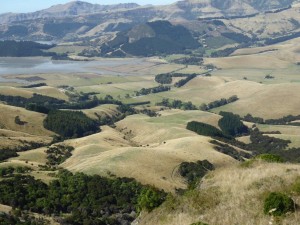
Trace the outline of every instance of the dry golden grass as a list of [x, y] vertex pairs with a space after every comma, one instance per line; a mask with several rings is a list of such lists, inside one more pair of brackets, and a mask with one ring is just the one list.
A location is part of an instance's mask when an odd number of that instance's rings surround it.
[[196, 120], [216, 125], [220, 116], [211, 113], [195, 111], [167, 110], [162, 112], [162, 116], [155, 118], [150, 118], [144, 115], [133, 115], [117, 123], [117, 130], [108, 127], [104, 127], [101, 133], [79, 139], [67, 141], [66, 144], [71, 145], [75, 148], [74, 155], [61, 165], [72, 171], [79, 171], [91, 174], [99, 174], [106, 175], [111, 173], [121, 177], [132, 177], [145, 184], [150, 184], [168, 191], [174, 191], [174, 188], [183, 188], [187, 186], [182, 179], [176, 172], [179, 164], [185, 161], [193, 161], [207, 159], [219, 167], [229, 164], [234, 164], [235, 160], [214, 150], [213, 145], [209, 144], [210, 138], [200, 136], [185, 129], [187, 121]]
[[[7, 105], [1, 104], [0, 105], [0, 126], [3, 130], [4, 129], [21, 132], [34, 135], [45, 136], [50, 136], [54, 134], [53, 132], [46, 130], [43, 126], [43, 120], [45, 119], [46, 115], [26, 110], [22, 108]], [[21, 120], [27, 122], [27, 124], [23, 125], [19, 125], [15, 123], [15, 116], [19, 116]]]
[[[280, 118], [287, 115], [298, 115], [300, 110], [300, 105], [298, 104], [298, 100], [300, 96], [300, 93], [296, 91], [300, 88], [300, 85], [296, 83], [275, 84], [271, 85], [265, 85], [257, 84], [253, 82], [241, 81], [235, 81], [227, 83], [222, 87], [220, 86], [215, 87], [219, 96], [222, 95], [225, 97], [235, 94], [241, 99], [231, 104], [226, 105], [213, 110], [215, 112], [224, 111], [228, 111], [236, 113], [243, 116], [249, 113], [255, 116], [261, 117], [267, 119], [272, 119]], [[253, 83], [250, 85], [248, 84]]]
[[[163, 206], [149, 214], [146, 214], [140, 218], [139, 223], [143, 225], [157, 224], [188, 225], [194, 222], [202, 221], [209, 224], [220, 225], [230, 225], [234, 224], [253, 225], [264, 225], [269, 224], [271, 217], [263, 214], [263, 202], [267, 192], [280, 191], [284, 192], [289, 191], [292, 184], [299, 175], [300, 169], [300, 165], [284, 164], [270, 164], [259, 162], [248, 168], [244, 168], [237, 166], [222, 167], [213, 172], [209, 173], [203, 181], [198, 189], [187, 194], [181, 197], [177, 197], [173, 200], [166, 202]], [[299, 225], [300, 212], [298, 210], [294, 213], [283, 217], [280, 224], [289, 225]], [[300, 196], [293, 196], [294, 201], [299, 205], [300, 201]]]
[[265, 53], [252, 55], [234, 56], [223, 58], [209, 58], [205, 59], [205, 64], [213, 64], [220, 68], [224, 69], [241, 68], [246, 69], [244, 68], [267, 69], [280, 69], [288, 67], [291, 63], [288, 60], [282, 59], [278, 57], [274, 57], [273, 52], [269, 53]]
[[46, 160], [47, 155], [45, 152], [46, 148], [38, 148], [40, 149], [31, 150], [23, 152], [18, 153], [19, 155], [18, 157], [14, 158], [15, 161], [26, 162], [24, 163], [28, 162], [28, 164], [32, 164], [33, 163], [35, 165], [39, 165], [46, 164], [47, 160], [47, 158]]
[[102, 116], [100, 117], [105, 116], [112, 117], [119, 113], [119, 111], [117, 109], [118, 106], [117, 105], [105, 104], [107, 105], [102, 105], [91, 109], [81, 110], [81, 111], [89, 117], [93, 119], [98, 119], [97, 115]]
[[67, 100], [69, 99], [67, 95], [61, 90], [60, 90], [57, 88], [52, 87], [48, 86], [41, 86], [43, 87], [39, 87], [30, 89], [27, 90], [30, 90], [35, 93], [37, 93], [43, 95], [49, 96], [51, 97], [60, 99], [68, 101]]
[[4, 95], [17, 96], [21, 96], [27, 98], [28, 98], [32, 97], [33, 93], [34, 92], [32, 92], [27, 89], [22, 89], [13, 87], [9, 87], [1, 86], [0, 89], [0, 94]]
[[0, 212], [2, 212], [7, 213], [7, 214], [11, 212], [12, 208], [12, 207], [6, 205], [0, 204]]

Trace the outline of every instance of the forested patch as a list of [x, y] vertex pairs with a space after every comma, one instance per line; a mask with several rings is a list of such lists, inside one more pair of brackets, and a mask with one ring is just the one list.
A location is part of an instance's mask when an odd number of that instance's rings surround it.
[[55, 53], [45, 52], [42, 50], [47, 50], [53, 47], [53, 45], [49, 45], [41, 44], [35, 42], [29, 41], [13, 41], [8, 40], [4, 41], [0, 41], [0, 57], [19, 57], [40, 56], [50, 56], [55, 55]]
[[203, 58], [201, 57], [192, 56], [190, 57], [185, 57], [177, 59], [172, 60], [172, 63], [180, 64], [189, 65], [197, 65], [199, 66], [203, 64]]
[[185, 78], [179, 81], [175, 84], [173, 85], [176, 87], [180, 87], [184, 85], [189, 81], [196, 77], [198, 74], [193, 73], [193, 74], [174, 73], [173, 73], [165, 73], [163, 74], [159, 74], [155, 76], [155, 81], [161, 84], [171, 84], [173, 79], [171, 78], [176, 77], [181, 77]]
[[201, 161], [200, 160], [196, 162], [184, 162], [180, 164], [179, 168], [179, 172], [181, 176], [185, 178], [190, 188], [196, 187], [197, 183], [207, 174], [207, 172], [211, 171], [215, 169], [213, 165], [209, 161], [205, 160]]
[[221, 50], [216, 51], [211, 54], [211, 57], [216, 57], [214, 58], [222, 57], [226, 57], [230, 55], [238, 49], [237, 47], [230, 47], [232, 48], [228, 48]]
[[14, 167], [10, 166], [8, 167], [4, 167], [0, 168], [0, 177], [8, 177], [13, 176], [14, 173], [22, 174], [27, 173], [31, 171], [32, 171], [32, 169], [28, 167], [20, 167], [22, 166]]
[[47, 84], [45, 83], [35, 83], [37, 84], [25, 85], [27, 86], [22, 86], [22, 88], [34, 88], [38, 87], [47, 86]]
[[219, 100], [214, 101], [207, 104], [202, 104], [200, 107], [201, 110], [205, 111], [210, 110], [214, 108], [220, 107], [225, 105], [228, 104], [232, 103], [240, 99], [235, 95], [234, 95], [232, 96], [227, 99], [223, 98]]
[[51, 110], [44, 121], [44, 126], [45, 128], [54, 132], [58, 134], [64, 138], [76, 138], [86, 136], [100, 131], [99, 124], [95, 121], [86, 116], [83, 112], [73, 111]]
[[47, 156], [47, 164], [51, 166], [56, 166], [62, 163], [67, 159], [72, 156], [72, 154], [71, 152], [75, 149], [71, 146], [59, 145], [54, 145], [56, 146], [51, 146], [47, 148], [46, 152]]
[[72, 109], [76, 110], [83, 109], [90, 109], [98, 106], [104, 104], [111, 104], [122, 105], [122, 102], [119, 101], [108, 95], [103, 98], [99, 99], [95, 97], [90, 100], [89, 95], [85, 94], [76, 97], [76, 102], [67, 102], [63, 100], [47, 96], [34, 93], [31, 98], [26, 98], [19, 96], [0, 95], [0, 101], [4, 101], [9, 105], [26, 108], [27, 110], [34, 111], [46, 114], [48, 114], [50, 110], [61, 109]]
[[249, 131], [248, 127], [243, 124], [240, 119], [239, 116], [229, 112], [220, 112], [220, 114], [222, 117], [218, 122], [219, 127], [220, 127], [224, 134], [230, 136], [235, 136], [246, 135], [250, 132]]
[[271, 45], [286, 41], [292, 39], [300, 37], [300, 32], [294, 32], [296, 33], [289, 34], [285, 36], [274, 38], [269, 38], [265, 40], [265, 44], [267, 45]]
[[183, 86], [188, 83], [188, 82], [198, 76], [196, 75], [198, 74], [190, 74], [186, 76], [186, 78], [179, 81], [174, 84], [175, 87], [179, 88]]
[[141, 90], [137, 91], [136, 92], [136, 96], [147, 95], [156, 93], [169, 91], [171, 88], [167, 86], [162, 86], [161, 84], [161, 86], [150, 88], [142, 88]]
[[30, 176], [16, 175], [14, 177], [0, 181], [0, 203], [22, 210], [26, 210], [46, 215], [57, 215], [60, 222], [66, 224], [130, 224], [136, 217], [137, 208], [149, 210], [160, 205], [164, 201], [166, 194], [162, 191], [157, 190], [151, 187], [143, 186], [132, 179], [124, 178], [109, 179], [97, 175], [89, 176], [82, 173], [73, 174], [67, 171], [60, 171], [57, 178], [48, 185]]
[[17, 157], [18, 155], [15, 150], [7, 149], [0, 149], [0, 162], [13, 157]]
[[188, 101], [190, 102], [183, 102], [180, 100], [175, 100], [171, 101], [168, 99], [163, 99], [162, 102], [156, 103], [157, 106], [163, 106], [171, 108], [187, 110], [196, 110], [198, 109], [197, 106], [193, 105], [192, 102]]
[[157, 83], [164, 84], [171, 84], [172, 82], [172, 74], [170, 73], [167, 73], [163, 74], [159, 74], [155, 76], [155, 80]]
[[263, 118], [259, 117], [255, 117], [250, 114], [248, 114], [243, 117], [239, 117], [243, 120], [249, 122], [261, 124], [278, 125], [286, 125], [299, 126], [300, 124], [296, 122], [292, 122], [295, 121], [300, 120], [300, 115], [295, 116], [291, 115], [285, 116], [281, 118], [275, 119], [270, 119], [264, 120]]
[[253, 157], [253, 155], [245, 152], [236, 150], [235, 148], [227, 144], [225, 144], [215, 140], [213, 140], [209, 143], [215, 144], [214, 149], [217, 151], [227, 155], [239, 161], [245, 161], [243, 160], [248, 159], [252, 157]]
[[212, 137], [224, 137], [224, 133], [223, 135], [222, 131], [211, 125], [200, 122], [194, 121], [188, 123], [186, 128], [191, 131], [195, 132], [200, 135]]

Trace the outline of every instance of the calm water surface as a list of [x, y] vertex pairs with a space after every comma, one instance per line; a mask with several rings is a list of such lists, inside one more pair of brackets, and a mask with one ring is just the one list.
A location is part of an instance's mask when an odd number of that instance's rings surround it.
[[11, 57], [6, 57], [4, 58], [0, 58], [0, 82], [6, 82], [17, 81], [14, 79], [6, 79], [2, 76], [12, 75], [31, 74], [56, 73], [92, 73], [96, 74], [119, 75], [132, 75], [127, 73], [114, 72], [112, 68], [129, 65], [135, 65], [143, 63], [145, 59], [125, 59], [119, 60], [111, 59], [107, 59], [91, 61], [83, 62], [85, 61], [53, 61], [48, 58], [34, 57], [19, 58]]

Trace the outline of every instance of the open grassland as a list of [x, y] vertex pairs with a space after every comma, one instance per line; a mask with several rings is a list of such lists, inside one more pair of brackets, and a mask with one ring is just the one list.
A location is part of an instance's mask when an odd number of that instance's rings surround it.
[[[0, 120], [1, 128], [4, 129], [15, 131], [17, 131], [29, 134], [41, 136], [50, 136], [54, 134], [50, 131], [46, 130], [43, 126], [43, 120], [45, 119], [46, 115], [26, 110], [22, 108], [16, 107], [0, 104]], [[15, 123], [15, 119], [16, 115], [20, 117], [21, 121], [28, 122], [24, 125], [19, 125]]]
[[67, 141], [67, 145], [72, 145], [75, 149], [72, 157], [65, 162], [62, 166], [73, 171], [82, 171], [91, 174], [100, 174], [105, 175], [114, 174], [118, 176], [123, 176], [132, 177], [145, 184], [150, 184], [169, 191], [174, 191], [174, 188], [183, 188], [187, 185], [176, 172], [180, 163], [184, 161], [194, 161], [207, 159], [219, 167], [229, 164], [235, 163], [234, 159], [215, 151], [209, 142], [210, 138], [199, 136], [185, 129], [186, 123], [191, 120], [203, 121], [216, 125], [220, 116], [199, 111], [188, 111], [172, 110], [163, 112], [161, 117], [152, 118], [142, 115], [138, 115], [130, 116], [123, 120], [117, 123], [116, 130], [105, 126], [101, 133], [79, 139]]
[[0, 94], [3, 95], [20, 96], [27, 98], [28, 98], [32, 97], [33, 93], [30, 91], [26, 89], [26, 90], [14, 87], [0, 86]]
[[67, 100], [69, 99], [67, 95], [65, 94], [63, 90], [56, 88], [48, 86], [41, 86], [43, 87], [32, 88], [27, 90], [33, 91], [31, 92], [36, 93], [43, 95], [52, 97], [60, 99], [68, 101]]
[[[147, 225], [154, 224], [169, 224], [188, 225], [192, 223], [201, 221], [209, 224], [220, 225], [244, 224], [245, 225], [265, 225], [272, 221], [270, 216], [263, 214], [263, 203], [267, 193], [274, 191], [278, 191], [286, 193], [291, 193], [291, 187], [295, 181], [299, 176], [300, 166], [291, 164], [282, 164], [257, 162], [252, 166], [248, 168], [244, 168], [236, 165], [221, 168], [209, 173], [201, 183], [198, 189], [189, 192], [182, 196], [172, 197], [163, 204], [163, 206], [149, 214], [146, 213], [139, 218], [139, 224]], [[295, 213], [287, 215], [279, 219], [280, 224], [289, 225], [299, 225], [300, 213], [298, 209]], [[296, 204], [300, 203], [299, 196], [291, 194]]]
[[89, 117], [93, 119], [98, 119], [98, 114], [101, 118], [102, 116], [106, 116], [110, 117], [110, 118], [115, 116], [119, 113], [117, 109], [118, 106], [117, 105], [105, 104], [107, 105], [102, 105], [91, 109], [81, 110], [79, 111], [81, 111]]

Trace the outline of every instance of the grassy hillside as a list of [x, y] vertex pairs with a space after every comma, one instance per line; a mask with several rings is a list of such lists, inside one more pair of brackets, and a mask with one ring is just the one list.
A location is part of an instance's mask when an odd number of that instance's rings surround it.
[[[255, 224], [260, 225], [267, 224], [275, 219], [268, 215], [264, 215], [263, 210], [264, 199], [268, 192], [277, 191], [289, 193], [295, 183], [295, 180], [299, 178], [299, 165], [257, 162], [251, 168], [244, 168], [239, 165], [232, 166], [213, 171], [208, 174], [197, 189], [189, 192], [182, 196], [171, 197], [159, 208], [149, 214], [143, 214], [139, 219], [139, 224], [178, 224], [187, 225], [201, 221], [208, 224], [225, 225], [229, 225], [242, 222], [246, 225]], [[287, 224], [294, 225], [298, 224], [299, 211], [278, 219], [280, 224]], [[299, 194], [290, 194], [298, 205], [299, 203]]]

